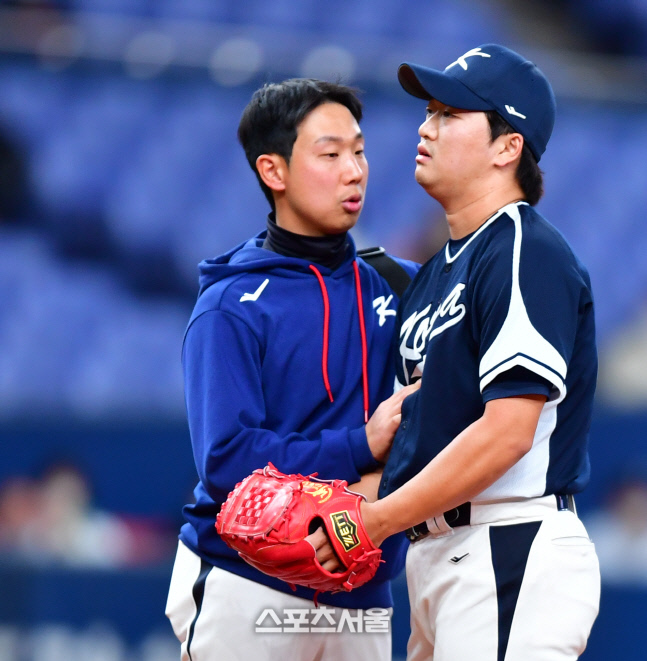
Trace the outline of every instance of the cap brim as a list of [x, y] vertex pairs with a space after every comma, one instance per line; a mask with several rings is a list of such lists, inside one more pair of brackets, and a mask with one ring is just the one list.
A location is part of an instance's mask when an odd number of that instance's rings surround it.
[[461, 82], [452, 76], [440, 71], [409, 63], [402, 63], [398, 70], [398, 79], [404, 90], [415, 97], [427, 100], [435, 99], [442, 103], [452, 107], [465, 110], [484, 111], [493, 109], [493, 106], [474, 93]]

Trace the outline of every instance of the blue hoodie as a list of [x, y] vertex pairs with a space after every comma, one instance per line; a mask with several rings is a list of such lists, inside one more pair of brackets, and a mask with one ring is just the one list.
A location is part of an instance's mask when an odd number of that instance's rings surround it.
[[[186, 405], [195, 462], [200, 480], [194, 491], [195, 503], [185, 506], [180, 539], [201, 558], [216, 566], [281, 591], [292, 593], [289, 584], [261, 573], [240, 559], [217, 535], [214, 524], [219, 508], [238, 481], [270, 462], [285, 473], [317, 474], [322, 479], [340, 478], [352, 483], [377, 466], [367, 443], [364, 422], [381, 402], [392, 394], [395, 376], [392, 338], [398, 299], [384, 279], [357, 255], [351, 237], [345, 261], [334, 271], [302, 259], [283, 256], [262, 248], [265, 232], [219, 257], [200, 263], [200, 292], [185, 335], [183, 354]], [[321, 594], [319, 602], [349, 608], [390, 607], [392, 602], [389, 580], [402, 570], [407, 542], [401, 534], [388, 539], [382, 546], [385, 562], [371, 582], [349, 593]], [[419, 265], [404, 260], [397, 260], [413, 277]], [[311, 599], [315, 592], [298, 586], [295, 595]]]

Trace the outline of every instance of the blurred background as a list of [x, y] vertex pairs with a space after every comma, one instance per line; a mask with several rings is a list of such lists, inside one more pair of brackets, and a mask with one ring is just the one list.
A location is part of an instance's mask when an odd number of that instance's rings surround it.
[[[235, 138], [239, 117], [252, 92], [263, 83], [300, 75], [341, 80], [363, 89], [367, 151], [371, 168], [369, 195], [355, 236], [359, 247], [380, 244], [398, 255], [424, 261], [446, 240], [441, 211], [413, 181], [417, 125], [423, 120], [423, 106], [398, 88], [395, 72], [400, 61], [410, 60], [441, 68], [470, 48], [492, 41], [506, 44], [534, 60], [552, 81], [558, 98], [558, 115], [553, 138], [542, 161], [547, 193], [537, 208], [565, 234], [591, 273], [597, 304], [601, 372], [591, 439], [592, 484], [577, 502], [599, 551], [604, 581], [601, 611], [584, 660], [643, 659], [647, 643], [647, 328], [647, 0], [453, 0], [243, 0], [25, 0], [0, 2], [0, 658], [4, 661], [172, 661], [180, 654], [163, 612], [183, 503], [190, 501], [195, 475], [185, 418], [180, 364], [181, 338], [197, 292], [197, 262], [227, 249], [263, 229], [268, 208]], [[394, 656], [404, 658], [408, 625], [406, 590], [403, 578], [395, 584]]]

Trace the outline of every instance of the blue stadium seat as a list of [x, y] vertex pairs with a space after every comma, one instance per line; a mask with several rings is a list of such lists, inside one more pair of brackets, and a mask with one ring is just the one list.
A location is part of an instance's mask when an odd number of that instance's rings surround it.
[[631, 55], [647, 55], [647, 2], [643, 0], [568, 0], [567, 5], [574, 19], [589, 37], [594, 47], [600, 50]]
[[99, 12], [117, 14], [142, 15], [146, 15], [150, 13], [154, 4], [154, 0], [67, 0], [71, 9], [76, 12]]
[[34, 147], [57, 127], [67, 110], [65, 105], [66, 87], [59, 78], [31, 66], [4, 66], [0, 78], [0, 117], [20, 139], [24, 141], [27, 147]]
[[159, 414], [182, 415], [183, 407], [179, 353], [189, 308], [171, 300], [145, 301], [137, 299], [120, 285], [113, 272], [104, 267], [63, 261], [52, 252], [42, 235], [23, 230], [13, 230], [0, 226], [0, 293], [3, 303], [0, 313], [0, 419], [15, 416], [73, 416], [88, 418], [141, 413], [146, 417]]
[[237, 4], [229, 2], [225, 0], [156, 0], [152, 9], [155, 15], [164, 18], [180, 20], [195, 20], [200, 21], [227, 22], [230, 17], [231, 6]]

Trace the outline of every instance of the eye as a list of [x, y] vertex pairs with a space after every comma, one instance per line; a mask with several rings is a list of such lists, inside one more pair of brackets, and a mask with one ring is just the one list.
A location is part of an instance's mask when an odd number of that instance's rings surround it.
[[338, 153], [334, 152], [327, 152], [329, 153], [324, 153], [323, 156], [331, 160], [337, 157], [338, 155]]
[[361, 156], [359, 155], [364, 155], [365, 151], [364, 148], [362, 148], [355, 151], [355, 153], [356, 155]]

